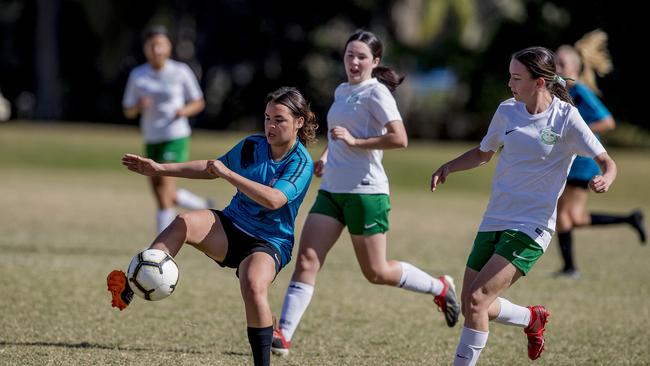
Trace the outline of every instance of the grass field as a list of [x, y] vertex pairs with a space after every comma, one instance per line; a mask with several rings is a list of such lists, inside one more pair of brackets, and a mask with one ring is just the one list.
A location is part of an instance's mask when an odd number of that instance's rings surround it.
[[[138, 298], [122, 313], [110, 307], [110, 297], [105, 287], [105, 275], [114, 268], [125, 268], [133, 254], [154, 238], [154, 204], [146, 180], [120, 167], [121, 154], [142, 150], [137, 128], [12, 122], [0, 126], [0, 365], [242, 365], [251, 363], [242, 303], [234, 271], [220, 268], [193, 248], [184, 248], [176, 258], [182, 273], [177, 292], [165, 301], [148, 303]], [[578, 263], [583, 275], [580, 280], [553, 279], [549, 275], [560, 266], [555, 242], [530, 274], [505, 294], [511, 301], [524, 305], [545, 304], [552, 314], [547, 329], [547, 350], [535, 365], [650, 365], [650, 248], [639, 245], [635, 232], [624, 226], [604, 229], [589, 228], [576, 233]], [[369, 285], [360, 273], [348, 237], [342, 237], [331, 253], [319, 280], [312, 303], [296, 335], [290, 358], [273, 358], [274, 365], [445, 365], [451, 362], [461, 327], [448, 329], [429, 297], [397, 289]], [[455, 175], [436, 193], [428, 192], [429, 176], [436, 166], [470, 147], [462, 144], [413, 142], [407, 149], [384, 154], [392, 192], [391, 230], [389, 234], [389, 257], [409, 261], [433, 274], [450, 273], [460, 285], [467, 254], [488, 198], [490, 177], [495, 164]], [[650, 158], [648, 150], [612, 150], [619, 167], [619, 178], [608, 194], [590, 197], [590, 209], [623, 213], [638, 207], [650, 214]], [[487, 348], [482, 353], [480, 365], [527, 365], [526, 342], [521, 329], [493, 324]], [[222, 154], [242, 136], [200, 131], [193, 138], [192, 158], [210, 158]], [[222, 181], [184, 181], [182, 185], [226, 204], [235, 190]], [[293, 261], [276, 279], [269, 297], [275, 314], [279, 314], [283, 296], [293, 268]], [[296, 226], [298, 234], [319, 183], [315, 179]], [[315, 156], [322, 146], [311, 149]]]

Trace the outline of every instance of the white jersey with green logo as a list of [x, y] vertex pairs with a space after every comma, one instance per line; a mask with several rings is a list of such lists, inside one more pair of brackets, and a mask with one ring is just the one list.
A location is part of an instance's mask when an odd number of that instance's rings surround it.
[[[357, 84], [341, 83], [335, 91], [335, 99], [327, 115], [328, 131], [337, 126], [345, 127], [354, 137], [363, 138], [379, 136], [386, 133], [385, 125], [392, 121], [402, 121], [394, 98], [388, 88], [376, 79], [376, 77]], [[332, 140], [328, 133], [328, 156], [320, 188], [331, 193], [388, 194], [389, 190], [388, 180], [382, 164], [383, 150], [377, 149], [367, 149], [351, 147], [341, 140]]]
[[134, 68], [129, 76], [122, 102], [124, 108], [134, 107], [141, 97], [150, 97], [153, 102], [151, 106], [142, 111], [140, 122], [140, 127], [146, 143], [157, 143], [190, 136], [191, 131], [188, 119], [184, 117], [176, 118], [176, 112], [188, 102], [202, 98], [203, 96], [195, 75], [186, 64], [172, 60], [167, 60], [162, 70], [155, 70], [147, 63]]
[[480, 151], [497, 151], [502, 147], [493, 180], [490, 200], [482, 222], [478, 231], [498, 231], [510, 229], [517, 229], [527, 234], [546, 249], [555, 230], [557, 202], [564, 188], [569, 169], [576, 154], [593, 157], [606, 151], [583, 120], [576, 108], [555, 97], [548, 109], [541, 113], [532, 115], [527, 111], [524, 103], [509, 99], [500, 104], [480, 145]]

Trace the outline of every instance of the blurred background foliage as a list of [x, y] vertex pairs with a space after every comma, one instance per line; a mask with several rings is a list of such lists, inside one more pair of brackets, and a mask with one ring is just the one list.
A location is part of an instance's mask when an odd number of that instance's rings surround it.
[[0, 90], [11, 103], [11, 116], [15, 119], [57, 120], [130, 124], [121, 114], [121, 98], [129, 71], [144, 61], [140, 35], [143, 29], [152, 24], [164, 24], [172, 31], [175, 59], [188, 63], [198, 76], [207, 101], [206, 110], [192, 121], [195, 127], [211, 129], [259, 130], [265, 94], [282, 85], [296, 86], [310, 99], [323, 125], [336, 86], [346, 79], [341, 60], [344, 42], [352, 31], [361, 27], [375, 32], [386, 43], [383, 62], [406, 76], [405, 83], [397, 90], [396, 97], [411, 137], [431, 139], [476, 139], [482, 136], [498, 103], [511, 96], [507, 87], [509, 57], [514, 52], [528, 46], [541, 45], [553, 50], [562, 44], [573, 43], [587, 32], [599, 28], [609, 33], [609, 47], [614, 63], [614, 72], [599, 80], [603, 100], [623, 127], [610, 136], [608, 143], [650, 146], [647, 138], [650, 127], [643, 110], [645, 94], [633, 86], [643, 82], [642, 61], [632, 42], [643, 42], [644, 22], [635, 6], [624, 1], [530, 0], [340, 0], [318, 1], [168, 0], [164, 1], [84, 0], [0, 0]]

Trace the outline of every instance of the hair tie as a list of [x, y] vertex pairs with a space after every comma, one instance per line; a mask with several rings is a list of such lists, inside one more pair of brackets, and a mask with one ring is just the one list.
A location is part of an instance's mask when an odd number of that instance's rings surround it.
[[556, 82], [560, 84], [561, 86], [566, 88], [566, 80], [562, 77], [561, 76], [556, 74], [554, 77], [554, 82]]

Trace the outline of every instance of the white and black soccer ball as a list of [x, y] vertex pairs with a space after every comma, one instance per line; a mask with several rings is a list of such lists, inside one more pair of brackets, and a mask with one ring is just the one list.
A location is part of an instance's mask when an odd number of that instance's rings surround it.
[[127, 277], [129, 285], [133, 292], [142, 298], [152, 301], [157, 301], [165, 298], [172, 294], [176, 287], [179, 277], [179, 271], [175, 262], [171, 256], [162, 250], [156, 249], [147, 249], [134, 256], [129, 265], [127, 273]]

